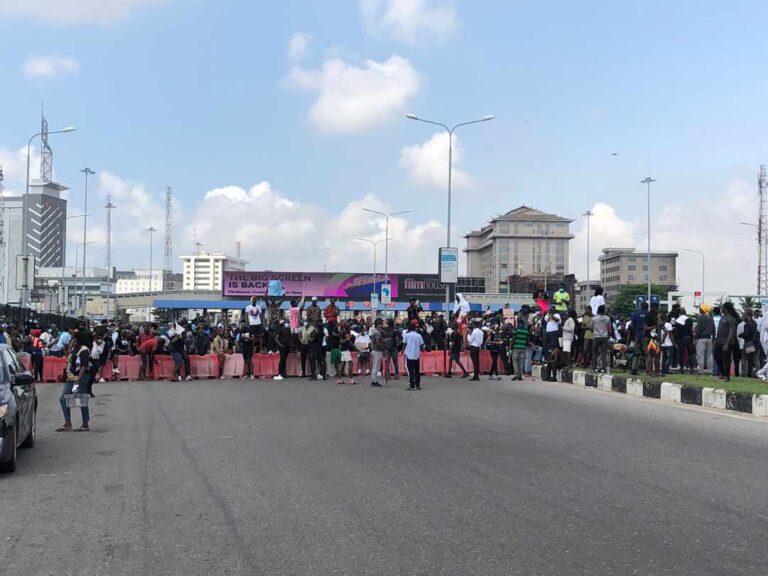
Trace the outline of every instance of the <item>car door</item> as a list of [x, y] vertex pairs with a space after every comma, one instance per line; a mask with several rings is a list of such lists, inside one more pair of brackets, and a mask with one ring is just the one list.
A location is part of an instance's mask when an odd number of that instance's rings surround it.
[[31, 424], [31, 412], [32, 408], [30, 399], [32, 393], [31, 384], [21, 384], [17, 382], [17, 375], [26, 371], [11, 348], [4, 348], [2, 353], [4, 362], [10, 375], [12, 390], [16, 400], [19, 417], [19, 430], [17, 430], [17, 438], [18, 442], [23, 441], [29, 433]]

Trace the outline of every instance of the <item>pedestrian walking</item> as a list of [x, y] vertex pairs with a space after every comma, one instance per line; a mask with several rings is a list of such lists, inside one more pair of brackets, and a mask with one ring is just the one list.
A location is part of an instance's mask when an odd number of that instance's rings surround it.
[[480, 369], [480, 350], [484, 341], [484, 331], [480, 328], [481, 318], [475, 318], [473, 322], [474, 326], [468, 341], [471, 359], [473, 364], [473, 374], [472, 381], [479, 381]]
[[418, 319], [413, 319], [410, 324], [411, 329], [404, 333], [403, 338], [406, 359], [406, 363], [409, 377], [409, 390], [421, 390], [420, 381], [420, 354], [424, 344], [423, 338], [417, 329], [419, 325]]

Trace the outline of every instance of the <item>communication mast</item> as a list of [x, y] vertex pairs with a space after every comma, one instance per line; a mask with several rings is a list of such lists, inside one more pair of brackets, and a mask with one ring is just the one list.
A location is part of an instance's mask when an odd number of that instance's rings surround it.
[[111, 195], [107, 195], [107, 202], [104, 207], [106, 210], [106, 241], [105, 262], [105, 266], [107, 270], [107, 279], [108, 293], [106, 310], [106, 314], [109, 319], [110, 315], [110, 306], [112, 294], [112, 286], [111, 282], [112, 278], [111, 257], [111, 210], [117, 207], [111, 202]]
[[239, 258], [241, 257], [241, 243], [242, 242], [238, 241], [236, 243], [236, 257]]
[[44, 108], [42, 112], [41, 125], [41, 170], [40, 179], [44, 182], [52, 182], [52, 170], [53, 163], [52, 154], [52, 150], [48, 142], [48, 124], [44, 114]]
[[759, 202], [758, 225], [758, 254], [757, 277], [757, 295], [765, 295], [768, 291], [768, 224], [766, 214], [766, 196], [768, 193], [768, 175], [766, 172], [766, 165], [761, 165], [758, 176], [758, 190]]
[[163, 284], [163, 289], [168, 291], [172, 286], [173, 253], [172, 244], [173, 231], [172, 192], [172, 187], [167, 187], [166, 191], [165, 204], [166, 219], [165, 222], [165, 246], [164, 261]]

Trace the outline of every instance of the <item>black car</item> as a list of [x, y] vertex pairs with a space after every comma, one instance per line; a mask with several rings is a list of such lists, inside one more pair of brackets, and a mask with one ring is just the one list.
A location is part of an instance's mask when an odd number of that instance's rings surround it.
[[37, 400], [33, 374], [25, 369], [10, 346], [3, 344], [0, 347], [0, 472], [14, 472], [16, 468], [18, 447], [29, 448], [35, 445]]

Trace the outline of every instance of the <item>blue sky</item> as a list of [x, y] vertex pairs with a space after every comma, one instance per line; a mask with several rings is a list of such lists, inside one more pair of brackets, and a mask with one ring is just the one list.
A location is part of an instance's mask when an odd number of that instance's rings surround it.
[[[193, 230], [206, 249], [231, 251], [237, 238], [255, 268], [356, 270], [369, 264], [369, 249], [354, 241], [355, 236], [376, 237], [379, 224], [360, 211], [362, 206], [415, 211], [396, 226], [390, 269], [434, 271], [436, 247], [444, 241], [445, 193], [441, 175], [443, 141], [425, 145], [437, 131], [403, 118], [404, 111], [450, 123], [495, 114], [496, 120], [459, 131], [458, 183], [453, 214], [455, 240], [494, 214], [525, 204], [574, 218], [600, 202], [593, 226], [592, 247], [620, 244], [640, 247], [645, 241], [645, 190], [638, 182], [652, 169], [654, 247], [681, 251], [679, 280], [684, 290], [697, 288], [698, 260], [683, 248], [707, 250], [710, 287], [735, 293], [754, 290], [754, 231], [737, 223], [756, 218], [755, 172], [768, 158], [765, 62], [768, 44], [764, 30], [768, 6], [759, 2], [537, 2], [397, 0], [252, 2], [237, 0], [125, 0], [121, 12], [98, 0], [5, 0], [0, 8], [0, 83], [3, 87], [0, 160], [5, 159], [8, 190], [21, 189], [18, 151], [37, 129], [42, 98], [52, 128], [76, 124], [76, 134], [52, 137], [57, 179], [72, 187], [70, 211], [81, 210], [82, 166], [98, 171], [94, 194], [116, 196], [114, 262], [121, 268], [145, 265], [143, 226], [163, 224], [160, 195], [167, 184], [174, 187], [177, 208], [175, 252], [189, 252]], [[575, 221], [571, 267], [579, 274], [585, 269], [583, 222]], [[296, 32], [312, 37], [302, 55], [288, 56], [289, 41]], [[102, 211], [93, 210], [93, 238], [103, 238]], [[71, 230], [71, 260], [78, 234]], [[103, 262], [97, 247], [92, 265]], [[310, 112], [320, 99], [323, 111]]]

